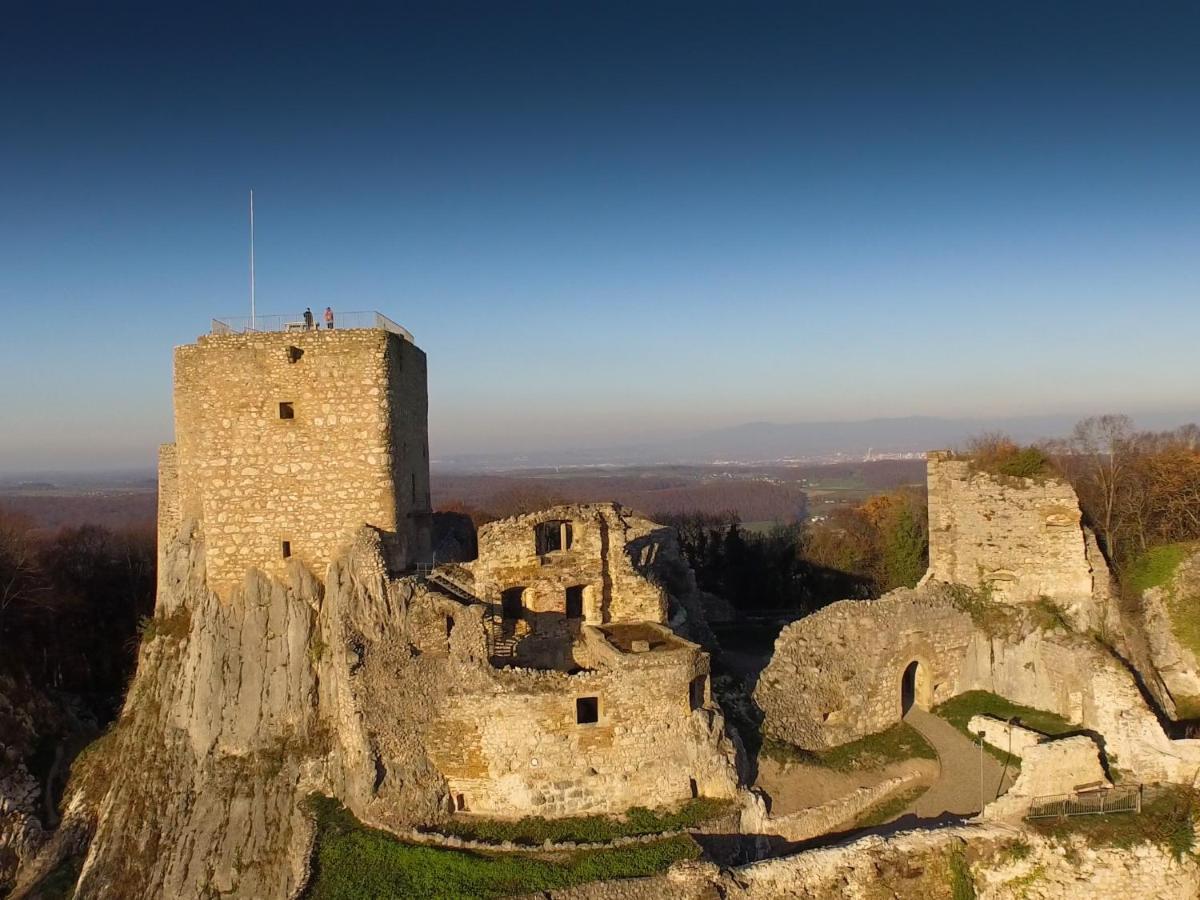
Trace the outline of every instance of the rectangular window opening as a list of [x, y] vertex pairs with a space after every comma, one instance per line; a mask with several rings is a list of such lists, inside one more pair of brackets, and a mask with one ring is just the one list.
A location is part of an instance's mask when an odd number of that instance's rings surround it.
[[460, 793], [455, 796], [455, 804], [456, 810], [460, 812], [468, 810], [465, 795]]
[[599, 713], [598, 702], [598, 697], [581, 697], [576, 699], [576, 718], [577, 724], [593, 724], [598, 722]]
[[283, 420], [290, 420], [295, 418], [294, 406], [294, 402], [279, 402], [279, 418]]
[[583, 608], [584, 586], [571, 586], [566, 588], [565, 595], [565, 614], [568, 619], [581, 619], [584, 615]]
[[286, 559], [291, 557], [291, 545], [290, 541], [285, 540], [281, 542], [282, 558]]
[[699, 796], [698, 784], [696, 778], [689, 778], [690, 794], [693, 799], [697, 799]]

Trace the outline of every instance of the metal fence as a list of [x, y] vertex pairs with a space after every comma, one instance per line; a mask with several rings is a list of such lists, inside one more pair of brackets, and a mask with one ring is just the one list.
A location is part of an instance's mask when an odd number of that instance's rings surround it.
[[1106, 789], [1066, 794], [1041, 796], [1033, 799], [1025, 818], [1030, 819], [1059, 818], [1087, 815], [1100, 815], [1114, 813], [1140, 813], [1142, 805], [1142, 785], [1127, 785]]
[[[264, 332], [301, 332], [309, 330], [305, 324], [302, 310], [292, 314], [274, 314], [239, 317], [212, 318], [212, 335]], [[409, 331], [377, 311], [357, 311], [341, 312], [334, 310], [334, 329], [382, 329], [396, 334], [413, 343], [413, 336]], [[312, 330], [328, 330], [324, 318], [323, 309], [314, 311]]]

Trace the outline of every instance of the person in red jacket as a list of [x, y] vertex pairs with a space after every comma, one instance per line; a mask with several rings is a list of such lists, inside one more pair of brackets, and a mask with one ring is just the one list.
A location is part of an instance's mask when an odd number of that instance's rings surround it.
[[327, 306], [324, 312], [324, 317], [327, 329], [334, 329], [334, 315], [331, 306]]

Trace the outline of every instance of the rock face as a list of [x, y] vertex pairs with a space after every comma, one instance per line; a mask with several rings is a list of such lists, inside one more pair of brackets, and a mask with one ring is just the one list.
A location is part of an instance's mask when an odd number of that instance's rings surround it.
[[1138, 625], [1145, 637], [1148, 653], [1148, 682], [1160, 685], [1159, 699], [1164, 707], [1179, 718], [1200, 716], [1200, 660], [1192, 649], [1180, 641], [1173, 619], [1180, 612], [1194, 608], [1200, 601], [1200, 551], [1196, 551], [1183, 560], [1166, 584], [1146, 591], [1140, 598]]
[[[293, 560], [281, 580], [252, 571], [220, 597], [206, 586], [203, 533], [189, 520], [162, 550], [157, 612], [140, 649], [138, 670], [117, 725], [82, 755], [72, 774], [66, 818], [56, 840], [22, 871], [17, 897], [79, 846], [85, 847], [76, 898], [291, 897], [305, 882], [311, 835], [303, 800], [314, 791], [337, 798], [365, 822], [396, 831], [436, 821], [478, 799], [479, 808], [544, 814], [662, 804], [694, 794], [730, 797], [738, 790], [735, 750], [707, 685], [707, 656], [664, 626], [584, 626], [593, 652], [587, 671], [574, 673], [495, 668], [489, 658], [491, 637], [485, 604], [457, 600], [420, 578], [388, 578], [383, 541], [374, 529], [362, 529], [329, 566], [324, 586]], [[596, 722], [578, 722], [576, 702], [580, 694], [598, 699]], [[635, 640], [651, 646], [637, 653]]]
[[764, 731], [775, 737], [807, 749], [824, 749], [884, 730], [901, 721], [906, 689], [911, 695], [910, 701], [927, 708], [961, 691], [961, 670], [976, 632], [969, 616], [954, 606], [946, 591], [936, 586], [918, 590], [898, 589], [875, 601], [841, 601], [786, 627], [777, 640], [771, 660], [759, 680], [753, 697], [765, 714]]
[[48, 761], [48, 771], [36, 773], [30, 769], [38, 748], [62, 736], [96, 734], [95, 724], [64, 698], [51, 698], [32, 687], [26, 680], [8, 676], [0, 676], [0, 896], [10, 887], [19, 868], [33, 859], [51, 835], [57, 820], [54, 798], [55, 789], [67, 775], [60, 756]]
[[988, 586], [997, 600], [1026, 603], [1047, 596], [1088, 625], [1092, 624], [1096, 580], [1106, 589], [1109, 573], [1101, 555], [1090, 552], [1077, 496], [1069, 484], [1053, 477], [1039, 480], [994, 475], [975, 469], [970, 461], [955, 459], [943, 451], [928, 455], [929, 549], [929, 579], [973, 587]]
[[784, 897], [805, 900], [946, 900], [969, 896], [985, 900], [1060, 900], [1067, 897], [1107, 898], [1124, 897], [1151, 900], [1191, 900], [1200, 894], [1200, 866], [1191, 854], [1177, 860], [1160, 845], [1145, 843], [1128, 848], [1091, 847], [1078, 838], [1058, 843], [1030, 831], [994, 823], [974, 823], [942, 828], [903, 832], [886, 837], [870, 836], [852, 842], [755, 863], [723, 872], [710, 863], [678, 863], [667, 874], [652, 878], [597, 882], [574, 888], [539, 893], [536, 900], [777, 900]]

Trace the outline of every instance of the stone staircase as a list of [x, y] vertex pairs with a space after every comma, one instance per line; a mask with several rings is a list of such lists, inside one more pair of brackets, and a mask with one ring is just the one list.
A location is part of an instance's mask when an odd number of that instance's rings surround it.
[[518, 640], [516, 634], [516, 622], [506, 621], [495, 611], [496, 607], [475, 594], [472, 586], [467, 586], [473, 579], [469, 572], [454, 564], [448, 564], [432, 569], [422, 575], [427, 585], [465, 605], [479, 604], [486, 608], [485, 619], [488, 635], [488, 651], [490, 659], [501, 665], [515, 661]]

